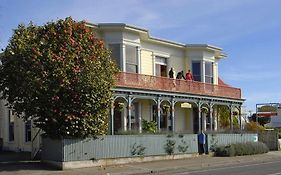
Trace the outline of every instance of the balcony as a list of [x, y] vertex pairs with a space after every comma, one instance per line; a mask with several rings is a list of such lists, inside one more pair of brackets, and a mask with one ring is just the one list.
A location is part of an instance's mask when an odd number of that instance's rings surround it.
[[216, 85], [205, 83], [193, 81], [180, 80], [172, 79], [164, 77], [159, 77], [147, 75], [130, 73], [120, 72], [117, 76], [116, 87], [123, 87], [139, 89], [148, 90], [160, 91], [169, 92], [174, 92], [190, 94], [199, 95], [209, 96], [222, 97], [234, 99], [241, 99], [241, 89], [225, 86]]

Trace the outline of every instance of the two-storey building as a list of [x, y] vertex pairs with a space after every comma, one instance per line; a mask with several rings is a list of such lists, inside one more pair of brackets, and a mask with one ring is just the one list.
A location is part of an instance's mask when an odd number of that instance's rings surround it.
[[[120, 23], [91, 24], [86, 24], [95, 30], [98, 37], [104, 40], [105, 44], [112, 52], [112, 58], [115, 60], [121, 71], [117, 76], [116, 85], [113, 89], [114, 94], [109, 117], [109, 134], [117, 134], [121, 131], [133, 131], [142, 132], [142, 121], [156, 121], [158, 131], [169, 131], [191, 133], [197, 133], [202, 130], [217, 130], [219, 117], [217, 114], [217, 105], [227, 105], [230, 110], [229, 116], [230, 122], [230, 129], [233, 129], [232, 120], [232, 115], [234, 110], [239, 111], [244, 100], [241, 97], [241, 90], [230, 86], [224, 83], [219, 77], [218, 68], [218, 64], [220, 60], [226, 57], [221, 48], [205, 44], [183, 44], [153, 37], [150, 36], [148, 30]], [[32, 128], [32, 122], [24, 123], [21, 119], [15, 118], [12, 112], [7, 109], [2, 100], [0, 115], [0, 138], [3, 138], [3, 148], [7, 150], [15, 150], [30, 151], [37, 148], [39, 143], [37, 138], [38, 134], [37, 129]], [[177, 73], [182, 71], [185, 73], [190, 69], [193, 75], [193, 81], [181, 79], [169, 78], [168, 75], [171, 68]], [[241, 125], [241, 114], [240, 117], [240, 127]]]
[[[221, 48], [205, 44], [183, 44], [153, 37], [150, 36], [148, 30], [120, 23], [107, 23], [103, 24], [87, 24], [96, 30], [98, 37], [102, 38], [107, 46], [112, 52], [112, 58], [115, 59], [121, 71], [118, 76], [116, 86], [113, 90], [114, 92], [114, 102], [111, 109], [111, 115], [110, 119], [111, 133], [117, 133], [118, 131], [135, 130], [142, 132], [142, 120], [152, 121], [156, 121], [158, 126], [158, 130], [168, 130], [178, 132], [185, 132], [196, 133], [201, 130], [217, 130], [218, 126], [218, 117], [215, 112], [217, 105], [227, 105], [230, 109], [230, 129], [232, 129], [232, 111], [239, 111], [244, 100], [241, 97], [241, 90], [237, 88], [231, 87], [223, 82], [219, 77], [218, 70], [218, 64], [220, 60], [226, 57]], [[193, 75], [193, 81], [169, 78], [169, 71], [172, 67], [176, 73], [183, 71], [185, 73], [190, 69]], [[202, 113], [202, 107], [209, 109], [207, 114]]]

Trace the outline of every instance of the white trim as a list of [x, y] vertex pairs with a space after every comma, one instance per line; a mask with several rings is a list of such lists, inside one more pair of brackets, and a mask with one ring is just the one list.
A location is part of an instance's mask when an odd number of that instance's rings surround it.
[[170, 54], [168, 53], [156, 51], [157, 52], [153, 51], [152, 51], [154, 56], [164, 57], [168, 59], [169, 57], [170, 59]]

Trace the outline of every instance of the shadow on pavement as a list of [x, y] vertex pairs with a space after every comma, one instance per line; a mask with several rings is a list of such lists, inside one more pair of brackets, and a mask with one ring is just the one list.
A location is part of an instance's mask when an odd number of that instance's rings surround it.
[[30, 170], [48, 170], [52, 171], [53, 170], [58, 170], [45, 164], [37, 160], [36, 161], [32, 160], [29, 152], [16, 152], [4, 151], [0, 151], [0, 172], [3, 171], [11, 171]]

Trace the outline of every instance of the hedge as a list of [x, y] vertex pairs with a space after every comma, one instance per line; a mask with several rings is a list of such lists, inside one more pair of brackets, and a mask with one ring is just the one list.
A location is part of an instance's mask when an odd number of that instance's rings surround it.
[[232, 144], [221, 146], [216, 147], [214, 150], [214, 155], [217, 156], [227, 156], [229, 157], [234, 156], [238, 156], [249, 155], [266, 153], [270, 150], [268, 148], [264, 143], [260, 142], [249, 142], [245, 143], [240, 143]]

